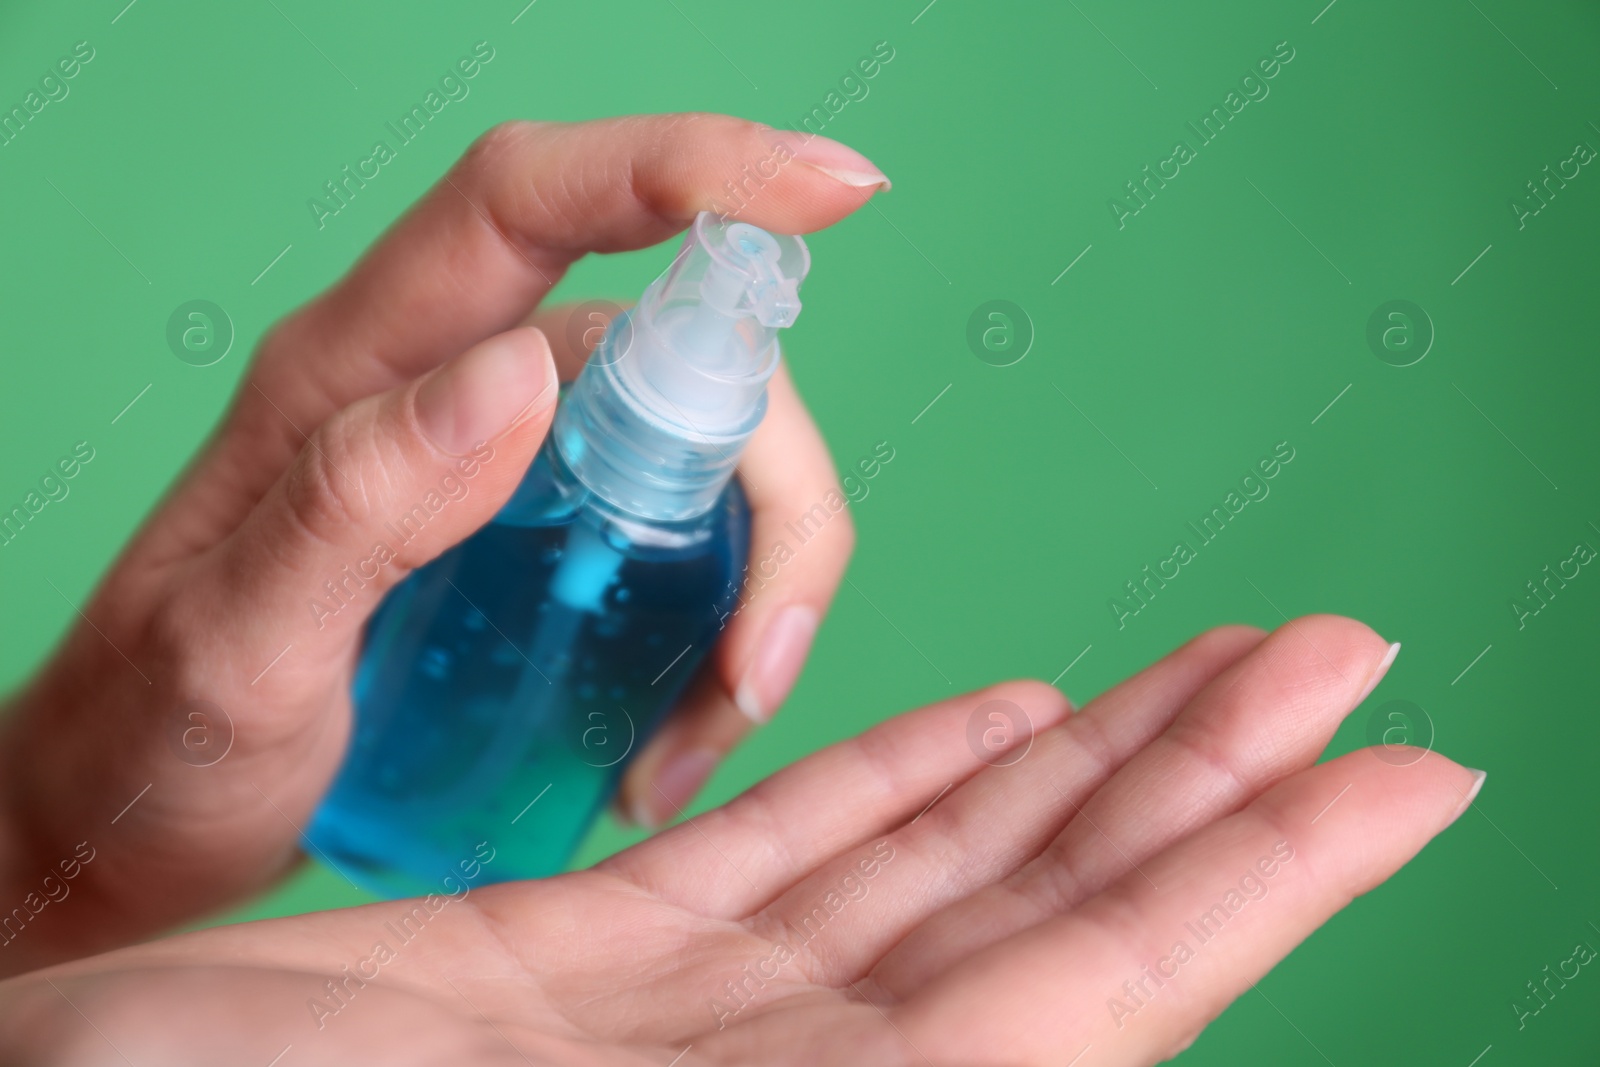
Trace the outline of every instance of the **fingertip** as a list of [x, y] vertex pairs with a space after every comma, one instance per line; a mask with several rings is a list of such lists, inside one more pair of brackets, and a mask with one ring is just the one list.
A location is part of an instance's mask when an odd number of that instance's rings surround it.
[[1441, 833], [1455, 823], [1474, 804], [1488, 776], [1485, 771], [1465, 766], [1436, 751], [1418, 747], [1392, 746], [1372, 747], [1340, 758], [1348, 759], [1359, 754], [1374, 755], [1384, 768], [1381, 785], [1392, 790], [1392, 807], [1397, 813], [1409, 807], [1415, 811], [1431, 810], [1434, 814], [1434, 834]]
[[892, 190], [892, 184], [886, 176], [876, 171], [863, 172], [830, 167], [814, 164], [807, 164], [829, 178], [853, 189], [867, 190], [867, 197], [879, 191], [886, 192]]
[[652, 745], [629, 765], [610, 803], [610, 811], [617, 822], [626, 828], [654, 829], [656, 825], [651, 811], [643, 799], [643, 792], [649, 788], [650, 775], [654, 773], [654, 766], [659, 760], [658, 745]]
[[[714, 768], [752, 730], [750, 720], [736, 709], [720, 673], [705, 665], [655, 735], [648, 740], [627, 767], [612, 808], [618, 820], [636, 826], [654, 828], [670, 821], [677, 813], [674, 803], [686, 809]], [[694, 753], [702, 754], [686, 761], [681, 757]]]
[[1288, 621], [1284, 627], [1292, 630], [1313, 631], [1329, 635], [1333, 639], [1355, 646], [1366, 652], [1375, 652], [1379, 655], [1390, 643], [1365, 622], [1351, 617], [1329, 613], [1313, 613]]
[[737, 686], [734, 695], [735, 704], [743, 714], [755, 724], [759, 725], [765, 723], [769, 717], [762, 707], [760, 702], [754, 691], [754, 686], [747, 680]]
[[1372, 668], [1364, 684], [1363, 689], [1356, 701], [1357, 706], [1364, 701], [1384, 678], [1401, 650], [1401, 642], [1393, 642], [1387, 648], [1382, 658]]
[[522, 324], [507, 330], [488, 340], [499, 341], [517, 346], [530, 358], [538, 358], [541, 354], [547, 358], [550, 354], [550, 345], [546, 334], [540, 327], [530, 324]]
[[523, 378], [539, 390], [536, 398], [544, 406], [553, 406], [559, 384], [552, 346], [544, 330], [535, 325], [523, 324], [512, 328], [489, 339], [488, 343], [499, 343], [508, 346], [522, 361]]
[[686, 815], [686, 810], [704, 786], [721, 760], [722, 753], [711, 748], [696, 747], [675, 753], [662, 761], [651, 784], [652, 802], [649, 806], [658, 825], [677, 817]]
[[659, 828], [652, 814], [636, 797], [631, 803], [624, 804], [620, 803], [614, 809], [618, 821], [628, 828], [652, 830]]
[[535, 414], [548, 410], [554, 405], [558, 384], [548, 341], [539, 329], [521, 326], [480, 341], [418, 383], [413, 402], [417, 426], [435, 448], [446, 455], [463, 456], [483, 443], [502, 436]]
[[891, 180], [866, 156], [847, 145], [824, 136], [765, 128], [761, 131], [769, 144], [790, 154], [793, 160], [820, 172], [832, 180], [857, 190], [886, 191], [892, 188]]
[[1353, 618], [1330, 614], [1311, 614], [1288, 620], [1262, 643], [1262, 653], [1281, 684], [1291, 684], [1303, 691], [1321, 693], [1316, 699], [1335, 699], [1345, 714], [1354, 709], [1381, 679], [1398, 650], [1366, 624]]
[[1465, 766], [1436, 751], [1418, 746], [1385, 744], [1356, 750], [1320, 765], [1316, 770], [1334, 766], [1344, 767], [1352, 782], [1358, 778], [1383, 791], [1391, 819], [1410, 811], [1415, 815], [1432, 812], [1434, 835], [1449, 827], [1473, 804], [1481, 791], [1487, 776], [1485, 771]]
[[767, 622], [756, 642], [755, 650], [733, 690], [734, 703], [751, 722], [759, 725], [768, 722], [791, 691], [809, 654], [820, 620], [820, 613], [810, 604], [796, 603], [781, 607]]
[[[659, 828], [653, 813], [643, 800], [640, 788], [635, 783], [635, 775], [631, 773], [624, 776], [624, 781], [611, 801], [609, 810], [618, 824], [626, 829], [638, 829], [653, 830]], [[641, 775], [638, 780], [645, 781]], [[644, 788], [648, 788], [647, 780]]]
[[691, 211], [703, 209], [780, 232], [804, 234], [824, 229], [853, 213], [877, 192], [893, 187], [889, 178], [865, 154], [830, 138], [804, 131], [776, 129], [761, 123], [720, 115], [696, 115], [684, 119], [703, 141], [691, 150], [705, 153], [706, 164]]
[[1029, 721], [1036, 730], [1050, 727], [1063, 721], [1076, 712], [1076, 705], [1067, 695], [1053, 684], [1038, 679], [1023, 678], [1004, 681], [979, 691], [976, 695], [985, 700], [1001, 700], [1017, 705], [1026, 713]]
[[1451, 825], [1474, 804], [1486, 781], [1487, 774], [1484, 770], [1457, 765], [1460, 771], [1464, 772], [1467, 777], [1465, 783], [1457, 783], [1454, 787], [1455, 791], [1460, 797], [1460, 803], [1450, 820]]
[[676, 748], [665, 750], [647, 771], [635, 779], [631, 777], [627, 787], [618, 794], [612, 809], [619, 821], [628, 826], [652, 830], [658, 829], [678, 817], [686, 817], [687, 810], [722, 760], [724, 753], [714, 748], [699, 745], [685, 748]]
[[1485, 771], [1464, 766], [1436, 751], [1417, 749], [1415, 761], [1408, 761], [1404, 758], [1405, 748], [1391, 746], [1374, 750], [1383, 762], [1401, 775], [1414, 771], [1422, 771], [1421, 782], [1432, 781], [1427, 785], [1414, 784], [1413, 788], [1430, 789], [1433, 795], [1421, 803], [1431, 804], [1436, 812], [1434, 834], [1441, 833], [1458, 821], [1475, 802], [1488, 776]]

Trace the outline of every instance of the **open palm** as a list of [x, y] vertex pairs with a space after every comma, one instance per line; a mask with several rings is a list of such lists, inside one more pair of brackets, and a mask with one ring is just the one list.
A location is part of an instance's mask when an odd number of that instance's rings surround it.
[[[1466, 809], [1483, 776], [1430, 753], [1358, 752], [1312, 767], [1338, 724], [1381, 678], [1395, 651], [1360, 623], [1329, 616], [1296, 620], [1270, 636], [1239, 626], [1209, 632], [1074, 713], [1051, 687], [1013, 682], [911, 712], [791, 766], [723, 807], [697, 816], [589, 870], [549, 880], [472, 888], [454, 879], [438, 896], [205, 931], [52, 968], [0, 986], [7, 1027], [27, 1034], [17, 1051], [28, 1063], [519, 1064], [1148, 1064], [1175, 1054], [1210, 1020], [1344, 903], [1385, 879]], [[479, 880], [494, 867], [490, 841], [462, 869]]]

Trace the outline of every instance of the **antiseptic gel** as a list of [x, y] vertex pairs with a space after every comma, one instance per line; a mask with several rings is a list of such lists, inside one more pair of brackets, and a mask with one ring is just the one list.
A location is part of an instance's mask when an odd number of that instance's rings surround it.
[[766, 409], [765, 385], [780, 361], [777, 332], [796, 320], [809, 254], [803, 241], [701, 213], [669, 270], [646, 290], [635, 310], [616, 319], [560, 403], [549, 438], [513, 496], [487, 526], [396, 586], [371, 618], [353, 686], [355, 725], [345, 764], [307, 831], [308, 842], [349, 876], [380, 892], [402, 895], [432, 891], [485, 841], [495, 851], [487, 880], [538, 877], [560, 872], [616, 786], [627, 758], [641, 748], [711, 648], [736, 595], [749, 550], [748, 507], [733, 468]]

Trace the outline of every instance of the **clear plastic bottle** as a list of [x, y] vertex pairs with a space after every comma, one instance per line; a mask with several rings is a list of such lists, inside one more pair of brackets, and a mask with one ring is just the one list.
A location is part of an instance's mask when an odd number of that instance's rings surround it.
[[355, 727], [344, 765], [306, 832], [309, 843], [347, 875], [380, 893], [402, 895], [432, 891], [485, 841], [495, 850], [481, 877], [491, 882], [560, 872], [611, 795], [629, 756], [641, 749], [711, 648], [735, 600], [749, 548], [748, 508], [733, 467], [766, 409], [765, 385], [780, 361], [777, 330], [794, 323], [809, 256], [803, 241], [701, 213], [669, 270], [648, 288], [634, 311], [615, 320], [578, 379], [565, 391], [549, 437], [513, 497], [488, 525], [396, 586], [373, 615], [354, 681]]

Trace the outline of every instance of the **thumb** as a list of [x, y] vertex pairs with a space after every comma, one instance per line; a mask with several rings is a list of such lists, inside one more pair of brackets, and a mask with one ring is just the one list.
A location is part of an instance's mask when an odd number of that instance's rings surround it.
[[430, 561], [485, 524], [511, 495], [546, 435], [558, 394], [557, 376], [546, 339], [538, 329], [521, 328], [487, 339], [414, 383], [354, 403], [324, 422], [217, 555], [217, 579], [233, 617], [249, 619], [251, 655], [291, 643], [309, 653], [306, 664], [342, 656], [384, 593], [414, 569]]

